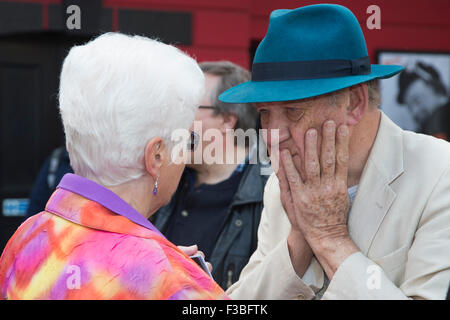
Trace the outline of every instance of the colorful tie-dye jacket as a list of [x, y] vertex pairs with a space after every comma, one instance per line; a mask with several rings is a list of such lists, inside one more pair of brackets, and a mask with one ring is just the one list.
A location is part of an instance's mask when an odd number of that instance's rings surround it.
[[68, 190], [58, 188], [50, 198], [44, 211], [26, 220], [18, 229], [9, 241], [0, 259], [0, 297], [4, 299], [228, 299], [223, 291], [200, 267], [157, 231], [140, 225], [92, 200]]

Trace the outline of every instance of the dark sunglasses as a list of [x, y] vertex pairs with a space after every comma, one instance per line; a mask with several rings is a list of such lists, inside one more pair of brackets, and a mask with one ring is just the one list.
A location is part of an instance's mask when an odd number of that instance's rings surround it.
[[187, 147], [189, 151], [194, 151], [197, 147], [199, 140], [199, 136], [196, 132], [192, 131], [191, 131], [190, 135], [190, 139], [188, 143]]

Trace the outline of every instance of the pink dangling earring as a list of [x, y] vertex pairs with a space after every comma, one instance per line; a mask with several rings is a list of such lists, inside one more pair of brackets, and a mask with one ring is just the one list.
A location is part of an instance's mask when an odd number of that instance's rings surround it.
[[155, 195], [157, 194], [158, 185], [158, 182], [159, 176], [158, 176], [155, 182], [153, 192], [152, 191], [153, 195]]

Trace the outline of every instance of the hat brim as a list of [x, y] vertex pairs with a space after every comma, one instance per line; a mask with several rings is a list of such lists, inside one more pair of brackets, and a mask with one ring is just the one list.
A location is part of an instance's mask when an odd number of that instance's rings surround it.
[[248, 103], [269, 102], [298, 100], [308, 98], [325, 94], [378, 78], [388, 78], [395, 75], [404, 69], [402, 66], [394, 65], [371, 65], [371, 73], [366, 75], [359, 75], [331, 78], [300, 80], [272, 81], [249, 81], [228, 89], [219, 96], [219, 100], [226, 103]]

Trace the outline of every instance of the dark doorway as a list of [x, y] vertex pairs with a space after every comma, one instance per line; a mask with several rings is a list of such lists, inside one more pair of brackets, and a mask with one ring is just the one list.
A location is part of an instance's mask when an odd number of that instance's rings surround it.
[[0, 250], [2, 250], [7, 241], [25, 218], [5, 213], [5, 204], [16, 203], [28, 198], [32, 186], [37, 173], [44, 160], [52, 150], [64, 143], [63, 131], [59, 116], [57, 105], [57, 96], [59, 84], [59, 75], [63, 59], [73, 45], [83, 43], [90, 39], [83, 37], [74, 37], [50, 33], [41, 34], [0, 37], [0, 189]]
[[251, 68], [256, 51], [261, 41], [261, 39], [253, 39], [250, 41], [249, 52], [250, 64], [250, 70]]

